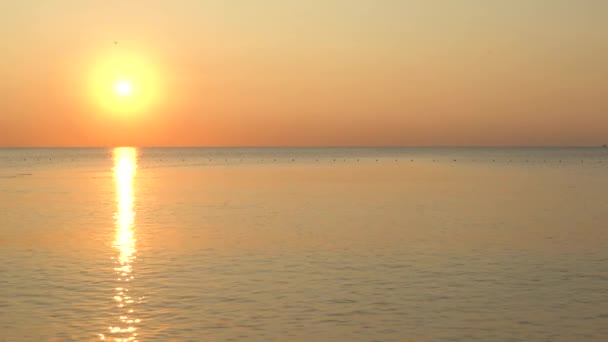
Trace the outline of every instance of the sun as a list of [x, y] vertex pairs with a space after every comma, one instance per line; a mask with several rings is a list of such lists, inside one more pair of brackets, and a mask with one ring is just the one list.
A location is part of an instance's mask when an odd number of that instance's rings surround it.
[[151, 56], [144, 57], [145, 53], [137, 54], [122, 52], [116, 52], [108, 55], [100, 55], [98, 62], [92, 64], [88, 79], [89, 86], [88, 91], [92, 104], [97, 108], [95, 112], [102, 116], [117, 115], [123, 118], [133, 118], [156, 111], [163, 103], [165, 85], [161, 78], [161, 71], [158, 64], [154, 63]]
[[130, 82], [128, 81], [123, 80], [118, 82], [115, 85], [115, 89], [116, 93], [122, 96], [128, 96], [132, 94], [133, 88]]

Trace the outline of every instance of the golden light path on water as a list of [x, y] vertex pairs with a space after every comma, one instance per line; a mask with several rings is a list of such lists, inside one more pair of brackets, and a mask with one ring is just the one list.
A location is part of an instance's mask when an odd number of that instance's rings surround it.
[[117, 209], [115, 215], [115, 238], [112, 246], [117, 250], [118, 254], [115, 258], [115, 268], [118, 284], [115, 288], [114, 300], [118, 309], [118, 324], [108, 327], [107, 334], [100, 334], [101, 339], [119, 342], [130, 341], [137, 341], [136, 325], [141, 320], [134, 318], [136, 301], [129, 292], [130, 285], [135, 278], [132, 274], [134, 261], [136, 257], [136, 242], [134, 226], [135, 221], [134, 200], [134, 182], [137, 166], [137, 150], [133, 148], [122, 147], [115, 148], [113, 153], [114, 161], [113, 171], [116, 188], [116, 195]]

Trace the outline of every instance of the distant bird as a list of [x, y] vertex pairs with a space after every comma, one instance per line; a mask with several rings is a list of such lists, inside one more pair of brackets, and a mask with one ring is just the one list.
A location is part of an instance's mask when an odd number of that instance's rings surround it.
[[114, 41], [115, 46], [118, 42], [116, 41]]

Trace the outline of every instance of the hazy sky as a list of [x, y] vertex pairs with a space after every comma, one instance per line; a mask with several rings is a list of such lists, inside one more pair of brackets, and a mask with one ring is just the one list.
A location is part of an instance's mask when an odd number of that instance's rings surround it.
[[[608, 1], [602, 0], [441, 0], [380, 0], [146, 1], [21, 0], [0, 2], [0, 146], [5, 146], [226, 145], [596, 145], [608, 143]], [[121, 102], [113, 92], [113, 76], [125, 74], [134, 87], [142, 91]]]

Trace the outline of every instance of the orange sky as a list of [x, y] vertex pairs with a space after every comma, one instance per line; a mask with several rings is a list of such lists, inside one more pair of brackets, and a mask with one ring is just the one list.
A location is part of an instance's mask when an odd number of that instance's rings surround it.
[[[0, 2], [0, 146], [224, 146], [309, 145], [601, 145], [608, 141], [608, 0], [530, 0], [494, 1], [372, 0], [164, 1], [23, 0]], [[112, 81], [122, 72], [131, 75], [138, 92], [127, 101], [114, 98]]]

